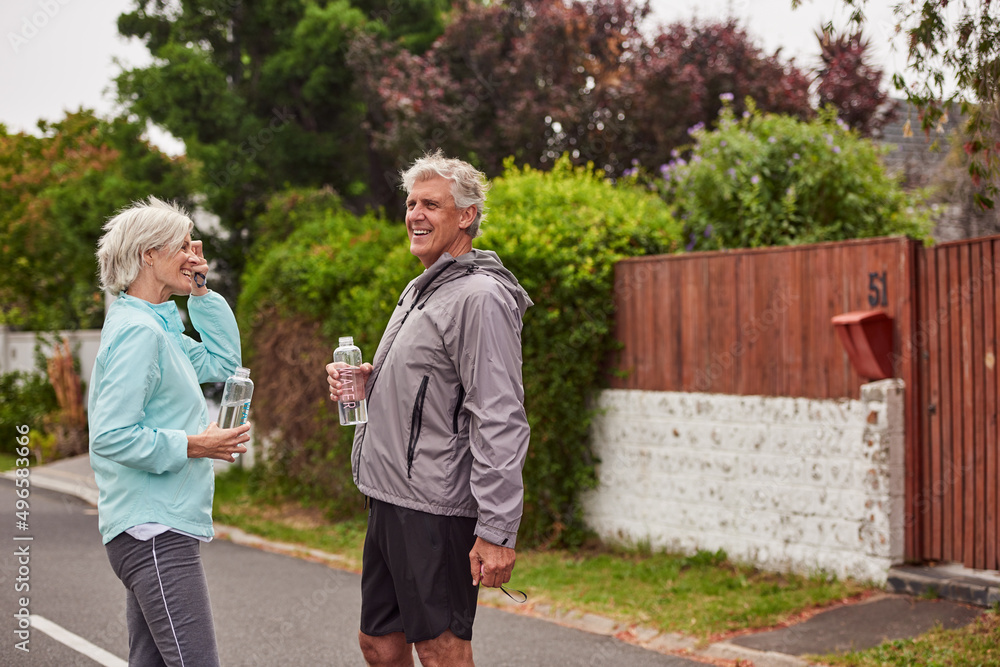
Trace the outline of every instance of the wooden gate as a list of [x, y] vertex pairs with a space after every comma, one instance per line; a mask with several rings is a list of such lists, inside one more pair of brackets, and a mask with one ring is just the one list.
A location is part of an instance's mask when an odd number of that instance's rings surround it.
[[907, 461], [908, 471], [916, 481], [913, 495], [908, 499], [907, 552], [914, 560], [953, 561], [974, 569], [1000, 569], [1000, 534], [998, 530], [1000, 471], [998, 464], [998, 393], [996, 363], [996, 338], [1000, 313], [995, 305], [1000, 257], [1000, 236], [916, 249], [915, 324], [910, 341], [905, 341], [900, 351], [904, 363], [916, 358], [915, 376], [916, 414], [908, 415], [908, 428], [919, 432]]

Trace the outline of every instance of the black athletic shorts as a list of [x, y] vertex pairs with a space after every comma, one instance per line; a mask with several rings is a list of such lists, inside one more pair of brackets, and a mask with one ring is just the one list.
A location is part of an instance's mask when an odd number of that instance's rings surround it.
[[476, 518], [441, 516], [408, 509], [371, 499], [363, 557], [361, 631], [369, 636], [382, 636], [395, 632], [403, 632], [408, 644], [436, 638], [449, 629], [459, 638], [471, 641], [479, 588], [472, 585], [469, 555], [475, 541]]

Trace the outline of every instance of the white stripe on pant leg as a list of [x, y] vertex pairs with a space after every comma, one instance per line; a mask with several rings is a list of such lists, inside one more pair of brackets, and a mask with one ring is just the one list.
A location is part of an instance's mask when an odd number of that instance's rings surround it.
[[127, 667], [127, 662], [43, 617], [33, 613], [30, 617], [31, 627], [44, 633], [63, 644], [90, 658], [105, 667]]
[[165, 611], [167, 615], [178, 652], [179, 658], [181, 662], [181, 667], [185, 666], [183, 656], [177, 635], [172, 620], [167, 603], [159, 570], [155, 547], [156, 536], [152, 537], [152, 553], [154, 560], [154, 566], [156, 571], [158, 582]]

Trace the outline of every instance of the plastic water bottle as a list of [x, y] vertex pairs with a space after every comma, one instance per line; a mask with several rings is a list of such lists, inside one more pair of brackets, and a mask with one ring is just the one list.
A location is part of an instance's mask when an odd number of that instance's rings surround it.
[[[233, 428], [243, 425], [248, 421], [249, 412], [254, 385], [249, 377], [250, 369], [243, 367], [236, 368], [235, 374], [227, 379], [223, 393], [218, 423], [219, 427], [224, 429]], [[233, 456], [238, 457], [239, 453]]]
[[338, 403], [340, 421], [341, 425], [352, 425], [366, 423], [367, 419], [366, 399], [364, 393], [365, 389], [359, 369], [362, 363], [362, 352], [353, 342], [353, 337], [339, 337], [339, 346], [334, 352], [333, 358], [335, 362], [345, 362], [350, 368], [340, 368], [339, 377], [343, 385], [343, 392]]

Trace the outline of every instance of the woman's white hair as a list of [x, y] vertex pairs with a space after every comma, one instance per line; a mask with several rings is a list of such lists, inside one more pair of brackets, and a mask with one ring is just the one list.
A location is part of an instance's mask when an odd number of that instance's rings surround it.
[[440, 148], [416, 160], [412, 166], [401, 173], [403, 189], [409, 194], [416, 183], [425, 180], [439, 176], [451, 181], [451, 192], [457, 208], [462, 209], [475, 205], [477, 209], [476, 216], [471, 225], [464, 231], [474, 239], [481, 234], [480, 225], [487, 215], [487, 209], [485, 205], [486, 195], [491, 186], [484, 173], [477, 170], [470, 164], [461, 160], [445, 157]]
[[151, 196], [147, 200], [134, 202], [132, 206], [122, 210], [104, 225], [105, 234], [99, 240], [97, 253], [101, 286], [104, 290], [114, 295], [126, 290], [138, 276], [144, 261], [143, 256], [146, 251], [164, 249], [173, 252], [181, 248], [187, 236], [193, 229], [193, 222], [186, 212], [176, 204], [165, 202]]

